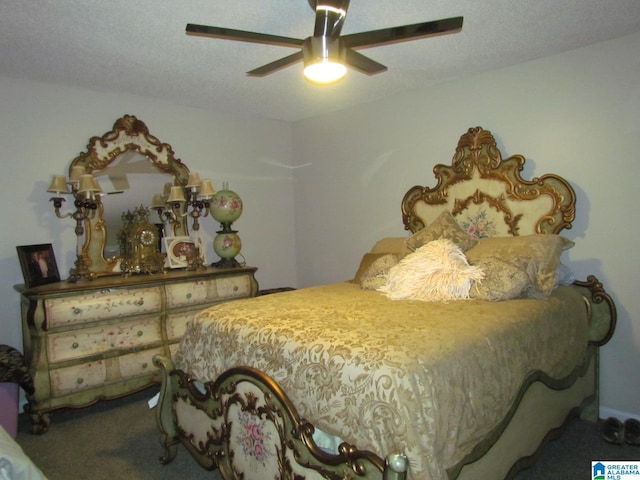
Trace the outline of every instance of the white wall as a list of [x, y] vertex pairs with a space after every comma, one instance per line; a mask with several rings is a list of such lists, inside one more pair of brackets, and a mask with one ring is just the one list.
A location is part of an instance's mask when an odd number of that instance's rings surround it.
[[[191, 170], [200, 172], [202, 178], [210, 177], [218, 190], [224, 181], [243, 198], [245, 208], [242, 216], [234, 225], [239, 231], [247, 264], [259, 267], [257, 277], [261, 288], [296, 286], [293, 199], [293, 183], [291, 171], [291, 127], [290, 123], [231, 116], [183, 107], [156, 99], [93, 92], [86, 90], [0, 77], [0, 90], [2, 97], [0, 140], [2, 155], [2, 187], [0, 197], [3, 212], [2, 241], [0, 245], [0, 296], [3, 312], [0, 324], [0, 342], [22, 349], [19, 296], [12, 286], [23, 282], [15, 246], [52, 242], [61, 275], [65, 278], [74, 261], [75, 237], [73, 220], [56, 218], [46, 190], [53, 174], [65, 174], [72, 159], [85, 150], [90, 137], [111, 131], [114, 121], [126, 114], [132, 114], [144, 121], [152, 134], [172, 146], [175, 153]], [[211, 217], [202, 221], [202, 229], [212, 235], [220, 227]], [[210, 259], [214, 255], [210, 246]]]
[[612, 413], [640, 417], [640, 301], [637, 282], [639, 265], [636, 242], [640, 235], [637, 210], [640, 134], [640, 33], [516, 66], [296, 123], [294, 129], [294, 158], [312, 165], [295, 170], [297, 271], [300, 287], [352, 278], [362, 254], [380, 237], [404, 235], [399, 204], [405, 192], [415, 184], [435, 186], [432, 168], [436, 163], [450, 164], [460, 134], [477, 125], [492, 131], [504, 156], [523, 154], [528, 160], [524, 179], [552, 172], [566, 177], [577, 191], [577, 217], [572, 229], [564, 233], [577, 242], [567, 258], [579, 279], [595, 273], [615, 299], [619, 313], [616, 335], [602, 350], [601, 415]]

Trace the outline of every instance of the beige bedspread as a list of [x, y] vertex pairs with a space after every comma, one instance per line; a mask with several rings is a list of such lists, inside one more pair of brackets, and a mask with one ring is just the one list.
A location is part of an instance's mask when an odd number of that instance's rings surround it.
[[202, 381], [212, 380], [231, 366], [250, 365], [268, 373], [283, 387], [302, 416], [320, 428], [364, 449], [383, 454], [401, 450], [410, 457], [412, 479], [446, 479], [446, 468], [456, 464], [506, 415], [527, 373], [540, 369], [555, 379], [565, 377], [583, 360], [587, 345], [587, 315], [582, 297], [573, 287], [559, 287], [550, 298], [540, 300], [528, 299], [494, 302], [466, 300], [441, 303], [389, 300], [377, 291], [362, 291], [357, 284], [339, 283], [222, 304], [203, 311], [189, 327], [176, 356], [177, 367], [189, 372]]

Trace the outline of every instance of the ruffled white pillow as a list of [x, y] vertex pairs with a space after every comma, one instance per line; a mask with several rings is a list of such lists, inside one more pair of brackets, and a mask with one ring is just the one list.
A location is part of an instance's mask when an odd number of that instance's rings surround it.
[[396, 300], [407, 299], [425, 301], [444, 301], [469, 298], [469, 292], [473, 281], [480, 280], [484, 277], [483, 269], [470, 265], [460, 247], [448, 239], [440, 239], [429, 242], [404, 258], [389, 270], [386, 283], [378, 289], [391, 299]]

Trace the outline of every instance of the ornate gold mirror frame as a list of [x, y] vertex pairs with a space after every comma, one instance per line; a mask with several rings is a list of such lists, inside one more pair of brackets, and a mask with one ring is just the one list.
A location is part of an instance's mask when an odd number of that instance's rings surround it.
[[[71, 163], [69, 170], [69, 176], [74, 166], [84, 167], [86, 173], [94, 173], [104, 170], [122, 154], [128, 152], [136, 152], [145, 157], [159, 172], [173, 176], [173, 186], [185, 186], [189, 176], [189, 169], [175, 155], [171, 145], [163, 143], [150, 133], [144, 122], [131, 115], [125, 115], [114, 123], [112, 130], [99, 137], [95, 136], [90, 138], [86, 151], [77, 156]], [[104, 207], [101, 201], [97, 213], [94, 218], [85, 221], [85, 238], [82, 250], [82, 255], [87, 263], [92, 274], [98, 276], [116, 273], [120, 258], [116, 257], [105, 258], [105, 250], [107, 235], [107, 230], [104, 218]], [[186, 217], [182, 216], [172, 224], [173, 236], [188, 235]], [[158, 185], [158, 189], [162, 190], [162, 185]], [[133, 209], [139, 205], [130, 205]]]

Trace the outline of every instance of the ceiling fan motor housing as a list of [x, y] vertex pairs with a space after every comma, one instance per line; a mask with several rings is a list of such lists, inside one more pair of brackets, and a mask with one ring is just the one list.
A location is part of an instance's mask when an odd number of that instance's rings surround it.
[[335, 62], [344, 63], [346, 58], [344, 44], [341, 38], [333, 38], [325, 36], [315, 37], [304, 39], [303, 48], [304, 62], [305, 66], [315, 63], [322, 62]]

